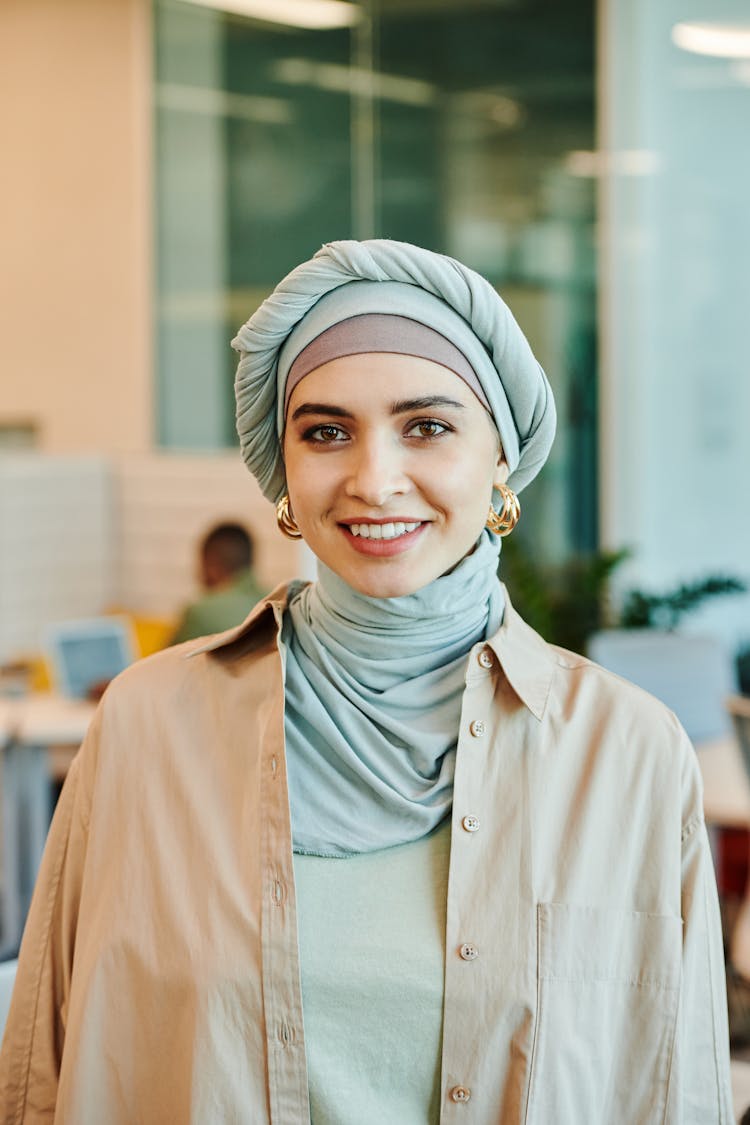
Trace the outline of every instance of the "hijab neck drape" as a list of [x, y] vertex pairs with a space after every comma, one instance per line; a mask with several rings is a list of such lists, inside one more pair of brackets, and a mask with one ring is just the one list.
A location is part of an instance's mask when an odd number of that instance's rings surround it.
[[448, 573], [409, 596], [377, 599], [356, 592], [321, 563], [317, 582], [302, 589], [291, 601], [285, 619], [286, 670], [285, 725], [294, 847], [297, 852], [342, 857], [414, 841], [432, 831], [451, 810], [456, 747], [468, 652], [474, 644], [495, 632], [502, 619], [503, 593], [497, 575], [499, 542], [484, 531], [474, 551]]

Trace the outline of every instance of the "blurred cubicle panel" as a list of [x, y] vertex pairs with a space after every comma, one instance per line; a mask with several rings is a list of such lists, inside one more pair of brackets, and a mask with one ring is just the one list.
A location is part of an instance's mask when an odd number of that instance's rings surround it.
[[115, 542], [115, 490], [112, 467], [105, 457], [45, 456], [31, 452], [0, 453], [0, 664], [40, 650], [42, 628], [52, 620], [96, 615], [115, 600], [117, 582]]

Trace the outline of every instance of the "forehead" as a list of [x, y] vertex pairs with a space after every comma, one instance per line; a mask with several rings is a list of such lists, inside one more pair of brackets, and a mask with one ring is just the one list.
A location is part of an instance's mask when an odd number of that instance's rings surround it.
[[342, 407], [358, 412], [388, 408], [396, 401], [437, 395], [454, 400], [467, 411], [490, 417], [466, 382], [452, 370], [430, 360], [396, 353], [364, 353], [334, 359], [317, 368], [304, 377], [293, 390], [289, 403], [289, 414], [303, 403], [316, 402]]

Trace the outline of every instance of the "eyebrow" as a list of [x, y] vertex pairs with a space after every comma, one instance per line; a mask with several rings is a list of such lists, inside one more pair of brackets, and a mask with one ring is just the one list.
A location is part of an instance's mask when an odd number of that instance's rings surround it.
[[304, 403], [295, 409], [292, 415], [292, 421], [296, 420], [300, 417], [308, 415], [323, 415], [349, 419], [353, 417], [351, 413], [340, 407], [322, 403]]
[[412, 411], [428, 409], [435, 407], [448, 407], [460, 409], [465, 409], [464, 404], [447, 396], [435, 395], [428, 395], [416, 398], [400, 400], [393, 403], [391, 407], [391, 414], [395, 415]]
[[[464, 410], [464, 404], [447, 396], [433, 395], [428, 395], [417, 398], [398, 400], [391, 405], [390, 412], [393, 416], [417, 410], [421, 410], [439, 407], [446, 407]], [[341, 407], [329, 404], [312, 402], [302, 404], [293, 411], [292, 422], [303, 416], [314, 415], [319, 415], [348, 419], [353, 418], [353, 414]]]

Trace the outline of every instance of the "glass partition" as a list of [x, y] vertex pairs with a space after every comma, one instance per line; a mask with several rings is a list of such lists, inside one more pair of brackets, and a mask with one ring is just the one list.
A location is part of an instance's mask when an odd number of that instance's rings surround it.
[[564, 6], [531, 0], [398, 0], [352, 5], [351, 26], [312, 31], [242, 18], [179, 0], [155, 0], [159, 439], [164, 446], [206, 450], [235, 444], [232, 389], [234, 359], [227, 341], [285, 272], [331, 238], [402, 238], [455, 256], [487, 275], [510, 305], [553, 383], [562, 422], [549, 468], [527, 492], [519, 535], [533, 538], [548, 559], [560, 558], [596, 543], [596, 288], [593, 181], [585, 160], [594, 143], [594, 4], [577, 0]]

